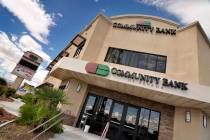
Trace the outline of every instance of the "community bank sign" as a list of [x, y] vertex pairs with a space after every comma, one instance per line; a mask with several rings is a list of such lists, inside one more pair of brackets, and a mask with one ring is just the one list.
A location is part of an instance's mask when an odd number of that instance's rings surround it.
[[118, 28], [127, 30], [143, 32], [152, 33], [160, 34], [171, 35], [173, 36], [176, 35], [176, 29], [167, 28], [155, 27], [151, 26], [151, 22], [149, 21], [144, 21], [140, 23], [138, 22], [135, 24], [130, 24], [116, 23], [118, 22], [113, 23], [113, 28]]
[[141, 74], [142, 73], [131, 72], [129, 71], [116, 68], [115, 67], [110, 70], [109, 66], [103, 64], [99, 64], [90, 62], [91, 63], [87, 63], [85, 68], [86, 72], [94, 74], [101, 76], [107, 76], [111, 73], [114, 76], [122, 77], [123, 78], [130, 79], [134, 80], [139, 81], [140, 85], [141, 83], [145, 83], [148, 85], [152, 85], [154, 84], [158, 86], [162, 85], [163, 87], [167, 87], [182, 90], [188, 90], [187, 83], [177, 81], [173, 80], [170, 80], [166, 78], [161, 78], [153, 76]]

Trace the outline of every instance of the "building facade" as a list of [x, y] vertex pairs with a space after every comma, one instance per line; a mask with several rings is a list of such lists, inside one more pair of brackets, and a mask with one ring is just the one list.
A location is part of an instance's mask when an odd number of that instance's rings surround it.
[[69, 124], [82, 129], [85, 125], [90, 127], [89, 132], [94, 134], [101, 135], [104, 128], [109, 121], [110, 123], [109, 129], [106, 137], [110, 139], [137, 140], [210, 140], [210, 134], [209, 120], [210, 110], [210, 60], [210, 43], [199, 22], [195, 22], [186, 26], [182, 26], [172, 21], [158, 17], [141, 15], [127, 15], [108, 17], [100, 13], [82, 32], [78, 33], [48, 66], [49, 73], [44, 82], [45, 85], [49, 85], [66, 91], [66, 98], [70, 104], [63, 105], [62, 108], [69, 117], [67, 120]]

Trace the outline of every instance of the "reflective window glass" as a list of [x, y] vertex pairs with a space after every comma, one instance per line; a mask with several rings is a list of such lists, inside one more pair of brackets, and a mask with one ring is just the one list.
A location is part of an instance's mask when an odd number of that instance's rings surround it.
[[123, 105], [119, 103], [115, 103], [114, 106], [113, 111], [111, 117], [112, 122], [119, 123], [121, 120], [122, 115], [124, 106]]
[[159, 112], [151, 111], [149, 125], [149, 129], [148, 130], [150, 135], [152, 135], [156, 136], [158, 133], [159, 124], [160, 114]]
[[120, 49], [114, 48], [109, 48], [108, 53], [107, 53], [105, 61], [112, 63], [114, 63], [128, 66], [145, 69], [148, 70], [155, 71], [163, 73], [165, 73], [166, 65], [166, 56], [161, 56], [153, 54], [149, 54], [145, 53], [132, 51]]
[[149, 70], [155, 71], [156, 67], [157, 56], [153, 55], [148, 55], [147, 68]]
[[165, 71], [166, 57], [158, 56], [157, 62], [156, 71], [164, 73]]
[[137, 113], [138, 113], [138, 109], [133, 107], [128, 107], [126, 116], [125, 125], [135, 128]]
[[150, 110], [143, 108], [141, 108], [140, 116], [139, 121], [139, 126], [143, 128], [148, 128], [149, 117], [150, 111]]
[[93, 109], [95, 104], [96, 98], [95, 96], [89, 96], [88, 99], [87, 104], [86, 104], [84, 112], [89, 114], [93, 114]]

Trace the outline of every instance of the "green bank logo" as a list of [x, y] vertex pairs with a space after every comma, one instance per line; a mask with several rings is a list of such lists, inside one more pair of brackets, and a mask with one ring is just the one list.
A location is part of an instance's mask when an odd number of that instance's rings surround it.
[[107, 76], [109, 74], [110, 70], [108, 66], [103, 64], [99, 64], [91, 62], [87, 63], [85, 68], [86, 72], [102, 76]]

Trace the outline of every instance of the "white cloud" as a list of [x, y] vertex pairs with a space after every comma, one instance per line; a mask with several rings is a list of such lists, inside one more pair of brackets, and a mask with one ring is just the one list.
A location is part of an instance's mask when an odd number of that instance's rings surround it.
[[183, 24], [187, 24], [195, 21], [198, 20], [201, 24], [208, 36], [210, 37], [210, 1], [208, 0], [134, 0], [141, 3], [144, 3], [148, 5], [155, 6], [161, 9], [165, 10], [170, 13], [178, 17]]
[[[10, 73], [14, 68], [20, 59], [24, 52], [24, 51], [29, 50], [33, 51], [39, 55], [43, 55], [44, 60], [48, 62], [48, 64], [51, 59], [47, 54], [43, 52], [42, 47], [36, 42], [28, 35], [22, 35], [18, 41], [16, 38], [16, 41], [12, 41], [12, 36], [10, 39], [7, 34], [1, 31], [0, 32], [0, 76], [2, 76], [8, 80], [9, 81], [14, 81], [16, 77], [17, 76], [13, 75]], [[37, 72], [32, 79], [31, 83], [36, 86], [37, 85], [41, 84], [45, 77], [48, 72], [48, 71], [43, 68], [43, 66], [40, 66]]]
[[52, 47], [50, 47], [49, 50], [54, 51], [54, 48]]
[[101, 11], [105, 13], [107, 11], [105, 9], [101, 9]]
[[13, 34], [11, 35], [11, 39], [14, 43], [18, 38], [17, 35]]
[[64, 16], [60, 13], [58, 13], [56, 14], [60, 17], [62, 17]]
[[95, 2], [99, 2], [99, 0], [94, 0]]
[[16, 1], [12, 0], [0, 0], [0, 4], [4, 7], [5, 7], [17, 17], [25, 26], [30, 32], [32, 36], [33, 36], [40, 41], [44, 43], [48, 43], [47, 37], [49, 34], [49, 28], [55, 24], [51, 15], [45, 12], [44, 7], [40, 2], [39, 0], [20, 0]]

